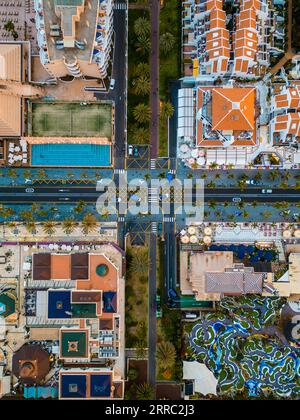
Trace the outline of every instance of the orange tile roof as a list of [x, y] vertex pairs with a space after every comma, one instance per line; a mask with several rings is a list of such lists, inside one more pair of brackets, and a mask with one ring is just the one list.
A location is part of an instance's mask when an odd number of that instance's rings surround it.
[[51, 254], [51, 278], [54, 280], [67, 280], [71, 278], [71, 257], [70, 255], [58, 254]]
[[247, 130], [253, 131], [255, 124], [254, 122], [255, 88], [216, 88], [212, 90], [212, 130], [238, 130], [240, 131]]

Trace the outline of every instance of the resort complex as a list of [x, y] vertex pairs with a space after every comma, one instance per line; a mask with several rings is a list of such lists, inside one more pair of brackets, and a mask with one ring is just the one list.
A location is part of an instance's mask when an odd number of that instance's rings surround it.
[[162, 0], [140, 1], [114, 0], [0, 0], [0, 400], [96, 400], [100, 415], [124, 415], [132, 418], [155, 414], [170, 415], [199, 415], [204, 400], [300, 400], [300, 75], [299, 0]]

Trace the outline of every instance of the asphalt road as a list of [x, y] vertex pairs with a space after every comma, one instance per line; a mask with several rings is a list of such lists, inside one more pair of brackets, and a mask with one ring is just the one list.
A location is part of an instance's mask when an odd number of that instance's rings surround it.
[[[88, 202], [95, 202], [101, 193], [96, 191], [96, 188], [92, 186], [84, 186], [72, 185], [70, 186], [63, 185], [59, 186], [49, 186], [17, 187], [0, 187], [0, 202], [6, 203], [13, 202], [23, 203], [34, 202], [77, 202], [81, 200]], [[292, 189], [273, 189], [271, 194], [263, 194], [261, 188], [250, 188], [243, 190], [232, 188], [218, 188], [214, 189], [205, 189], [204, 198], [206, 202], [210, 201], [223, 202], [231, 202], [236, 198], [246, 202], [275, 202], [279, 201], [296, 202], [300, 201], [300, 190]], [[194, 202], [196, 198], [195, 190], [190, 194], [185, 196]], [[172, 207], [169, 215], [172, 216], [173, 212]], [[32, 187], [33, 192], [30, 192]]]
[[126, 1], [119, 1], [115, 3], [113, 23], [115, 36], [113, 66], [112, 78], [115, 79], [115, 88], [107, 93], [95, 93], [95, 97], [99, 100], [112, 100], [115, 104], [115, 114], [116, 116], [114, 124], [115, 132], [114, 155], [114, 165], [115, 169], [123, 169], [125, 165], [126, 127], [126, 102], [127, 98], [126, 91], [127, 67], [127, 18], [127, 9], [120, 9], [116, 8], [116, 4], [127, 4]]

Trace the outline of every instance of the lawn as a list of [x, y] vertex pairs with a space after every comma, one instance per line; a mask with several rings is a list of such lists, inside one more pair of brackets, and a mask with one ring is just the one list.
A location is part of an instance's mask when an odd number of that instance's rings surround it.
[[84, 106], [77, 103], [54, 103], [32, 103], [32, 135], [35, 137], [106, 137], [110, 138], [112, 133], [112, 109], [110, 104], [89, 104]]

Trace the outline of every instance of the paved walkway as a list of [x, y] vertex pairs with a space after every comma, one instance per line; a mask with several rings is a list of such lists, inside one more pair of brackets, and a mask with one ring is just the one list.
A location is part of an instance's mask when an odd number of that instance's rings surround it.
[[288, 47], [286, 52], [284, 56], [275, 66], [270, 69], [269, 73], [272, 75], [276, 74], [282, 67], [296, 55], [294, 50], [292, 48], [292, 36], [293, 16], [293, 0], [288, 0], [288, 24], [287, 28], [288, 32]]

